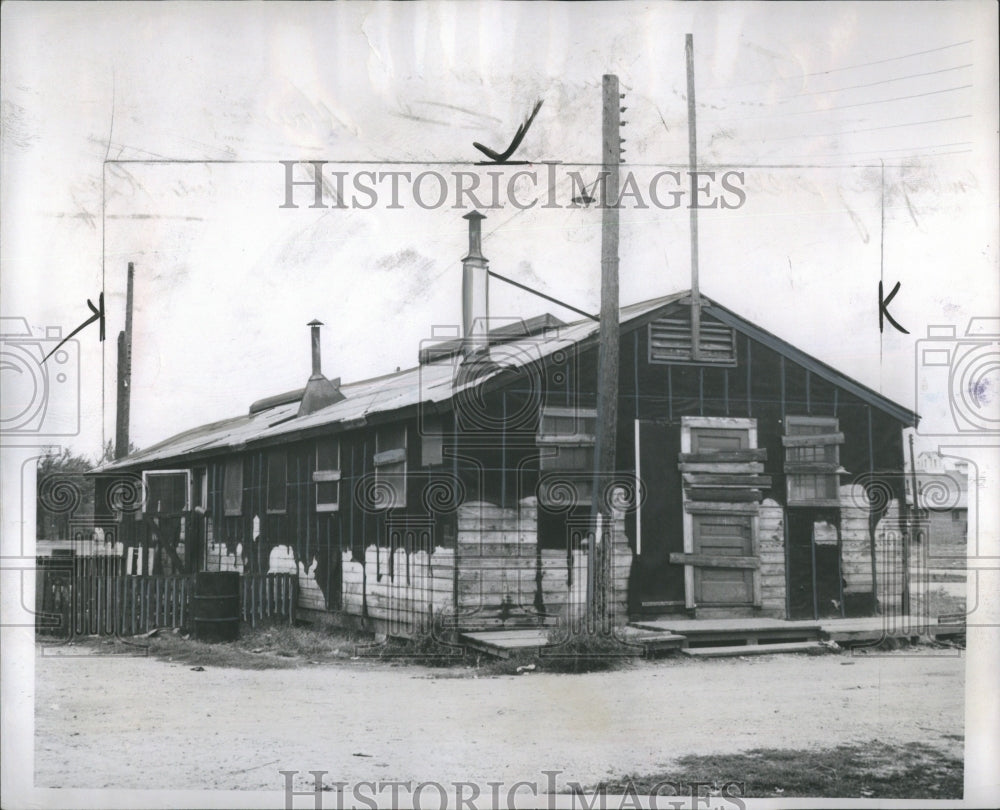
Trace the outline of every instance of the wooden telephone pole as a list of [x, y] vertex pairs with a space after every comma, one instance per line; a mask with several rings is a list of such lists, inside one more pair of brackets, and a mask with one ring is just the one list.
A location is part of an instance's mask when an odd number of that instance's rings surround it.
[[[701, 359], [700, 330], [701, 303], [699, 283], [698, 226], [697, 210], [693, 197], [689, 204], [690, 229], [691, 277], [690, 302], [691, 306], [691, 317], [692, 361], [696, 362]], [[694, 70], [693, 35], [688, 33], [685, 39], [686, 53], [689, 159], [689, 176], [693, 188], [697, 185], [694, 179], [698, 164], [697, 156], [696, 114]]]
[[620, 115], [623, 111], [617, 75], [603, 75], [602, 130], [602, 173], [603, 179], [601, 257], [601, 298], [599, 333], [595, 447], [592, 512], [595, 522], [594, 542], [589, 554], [588, 597], [591, 618], [603, 621], [607, 618], [610, 601], [610, 529], [612, 516], [606, 495], [616, 469], [617, 410], [619, 366], [619, 197], [621, 156]]
[[134, 265], [129, 261], [127, 275], [126, 314], [125, 330], [120, 332], [117, 339], [118, 363], [116, 412], [116, 437], [114, 451], [114, 458], [119, 459], [128, 455], [130, 440], [130, 405], [133, 301], [134, 277]]

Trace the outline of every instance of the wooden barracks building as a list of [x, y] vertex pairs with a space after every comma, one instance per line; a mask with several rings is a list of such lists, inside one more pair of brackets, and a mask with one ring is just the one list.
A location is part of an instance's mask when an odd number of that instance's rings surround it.
[[[355, 383], [328, 380], [321, 372], [319, 322], [312, 323], [312, 373], [304, 388], [254, 403], [240, 416], [192, 429], [104, 466], [97, 474], [142, 485], [142, 499], [115, 514], [121, 538], [144, 574], [229, 570], [297, 574], [299, 614], [333, 611], [379, 631], [411, 633], [435, 619], [461, 629], [550, 622], [583, 611], [593, 582], [588, 562], [594, 498], [606, 498], [612, 507], [610, 598], [616, 623], [642, 617], [811, 619], [875, 614], [877, 604], [898, 604], [903, 455], [902, 429], [916, 424], [916, 415], [714, 301], [702, 297], [699, 357], [692, 356], [691, 302], [686, 292], [621, 307], [616, 457], [618, 470], [606, 492], [593, 492], [598, 323], [594, 318], [565, 323], [549, 314], [498, 326], [487, 319], [489, 266], [481, 251], [480, 214], [468, 218], [471, 246], [463, 268], [463, 337], [422, 348], [415, 367]], [[887, 488], [872, 487], [884, 473]]]

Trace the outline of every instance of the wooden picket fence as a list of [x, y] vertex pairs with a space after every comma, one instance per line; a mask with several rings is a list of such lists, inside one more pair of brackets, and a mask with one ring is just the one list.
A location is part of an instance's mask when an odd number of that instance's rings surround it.
[[[72, 570], [38, 567], [36, 583], [36, 632], [58, 636], [109, 635], [127, 636], [146, 633], [156, 628], [182, 628], [190, 630], [193, 625], [191, 607], [195, 584], [194, 576], [77, 575]], [[240, 575], [240, 618], [252, 626], [279, 621], [294, 623], [298, 589], [297, 577], [293, 574]]]
[[293, 624], [298, 595], [298, 577], [294, 574], [268, 574], [264, 575], [240, 575], [240, 596], [241, 618], [255, 628], [258, 624], [279, 620], [286, 620], [289, 624]]

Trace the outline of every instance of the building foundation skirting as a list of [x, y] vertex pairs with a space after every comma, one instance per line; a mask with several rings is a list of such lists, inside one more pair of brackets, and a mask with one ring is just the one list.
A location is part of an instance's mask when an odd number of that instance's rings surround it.
[[[470, 501], [458, 507], [456, 547], [413, 552], [368, 546], [363, 564], [346, 551], [343, 556], [341, 611], [353, 626], [391, 635], [407, 636], [435, 630], [552, 625], [572, 626], [586, 615], [590, 554], [585, 548], [539, 548], [536, 498], [525, 498], [515, 508]], [[785, 507], [767, 498], [759, 506], [756, 541], [760, 565], [761, 602], [754, 614], [786, 619]], [[871, 593], [869, 506], [846, 487], [841, 492], [840, 524], [841, 568], [844, 595]], [[898, 522], [898, 504], [893, 500], [874, 527], [878, 599], [883, 609], [899, 608], [902, 536]], [[625, 530], [624, 514], [616, 511], [610, 530], [611, 546], [607, 578], [609, 586], [608, 615], [615, 626], [627, 623], [627, 593], [633, 557]], [[300, 608], [318, 610], [323, 608], [308, 586], [300, 590]]]

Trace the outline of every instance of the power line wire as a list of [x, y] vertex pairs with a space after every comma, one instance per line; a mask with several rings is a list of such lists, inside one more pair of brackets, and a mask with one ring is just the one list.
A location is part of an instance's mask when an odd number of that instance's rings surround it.
[[822, 113], [833, 111], [877, 104], [890, 103], [958, 91], [970, 88], [974, 85], [970, 84], [910, 95], [837, 106], [808, 110], [777, 112], [767, 115], [750, 117], [744, 116], [735, 116], [724, 118], [710, 119], [707, 123], [717, 124], [730, 121], [764, 120], [795, 115]]
[[865, 106], [882, 103], [887, 103], [929, 96], [971, 88], [974, 85], [970, 84], [921, 93], [885, 99], [826, 108], [819, 110], [796, 111], [787, 114], [804, 114]]
[[775, 81], [787, 81], [793, 79], [822, 75], [856, 69], [901, 60], [971, 44], [974, 40], [971, 39], [931, 49], [910, 53], [875, 61], [821, 71], [800, 74], [796, 76], [785, 78], [759, 80], [733, 85], [725, 85], [712, 87], [706, 89], [719, 89], [734, 88], [771, 83]]
[[849, 156], [872, 154], [877, 155], [899, 152], [912, 152], [907, 157], [936, 156], [943, 154], [955, 154], [967, 152], [972, 150], [963, 150], [959, 152], [949, 152], [945, 153], [935, 152], [924, 152], [920, 150], [938, 149], [956, 146], [971, 146], [971, 141], [953, 143], [888, 149], [873, 149], [849, 152], [838, 152], [821, 154], [790, 156], [790, 159], [805, 158], [815, 158]]
[[935, 75], [972, 67], [971, 63], [943, 69], [881, 80], [874, 82], [849, 86], [845, 87], [825, 90], [820, 90], [797, 94], [776, 100], [782, 102], [797, 98], [809, 96], [841, 92], [849, 90], [867, 88], [890, 83]]
[[853, 134], [877, 131], [891, 129], [939, 123], [972, 118], [971, 114], [913, 122], [908, 122], [897, 124], [866, 128], [830, 133], [802, 134], [770, 138], [767, 140], [785, 140], [802, 138], [821, 137], [835, 137], [849, 134]]

